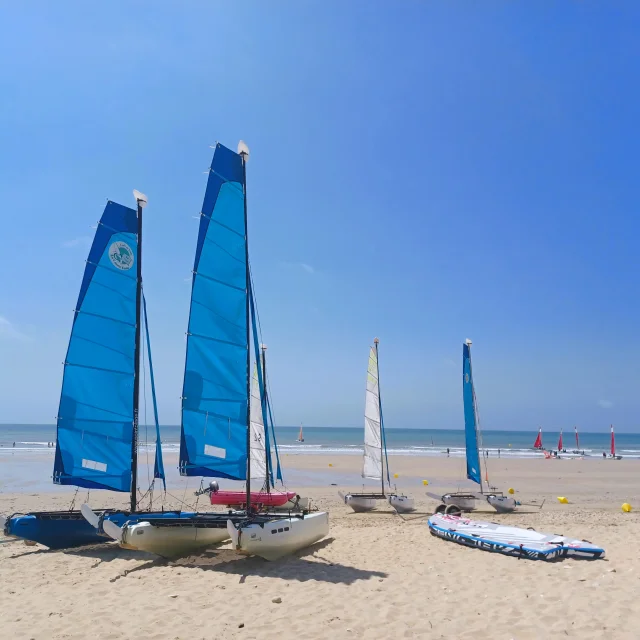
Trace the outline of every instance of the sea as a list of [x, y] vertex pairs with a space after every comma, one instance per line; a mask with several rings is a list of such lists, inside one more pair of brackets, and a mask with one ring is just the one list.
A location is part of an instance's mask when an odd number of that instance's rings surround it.
[[[363, 450], [363, 427], [304, 427], [304, 443], [297, 442], [299, 427], [276, 427], [276, 436], [278, 447], [281, 453], [300, 455], [310, 454], [361, 455]], [[386, 428], [387, 451], [389, 455], [418, 456], [464, 456], [464, 431], [443, 429]], [[44, 425], [22, 425], [0, 424], [0, 456], [12, 453], [32, 453], [53, 454], [54, 449], [50, 444], [56, 441], [56, 428], [54, 424]], [[524, 458], [540, 456], [532, 447], [538, 431], [506, 430], [484, 430], [482, 434], [482, 448], [490, 458], [494, 456]], [[610, 432], [585, 432], [579, 434], [579, 447], [572, 428], [564, 432], [564, 448], [568, 451], [578, 449], [587, 456], [602, 456], [603, 451], [610, 452]], [[640, 458], [640, 433], [616, 433], [616, 454], [629, 458]], [[180, 426], [162, 426], [160, 430], [163, 453], [179, 452], [180, 438]], [[140, 448], [151, 450], [155, 445], [155, 427], [140, 425]], [[543, 446], [548, 449], [556, 449], [560, 432], [543, 431]]]

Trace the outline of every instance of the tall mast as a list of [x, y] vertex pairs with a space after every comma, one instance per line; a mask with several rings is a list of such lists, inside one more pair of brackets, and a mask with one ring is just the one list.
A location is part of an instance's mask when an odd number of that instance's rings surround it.
[[140, 363], [141, 312], [142, 270], [142, 211], [147, 203], [147, 196], [136, 190], [132, 190], [137, 204], [137, 236], [138, 250], [136, 294], [136, 319], [134, 361], [133, 431], [132, 436], [130, 508], [133, 513], [137, 508], [137, 458], [139, 414]]
[[[469, 369], [471, 384], [474, 416], [476, 433], [476, 448], [478, 453], [478, 457], [481, 466], [483, 457], [480, 457], [480, 445], [481, 435], [478, 437], [480, 433], [475, 392], [475, 386], [473, 380], [472, 366], [471, 349], [472, 341], [468, 338], [466, 342], [469, 352]], [[484, 494], [483, 490], [482, 473], [480, 475], [480, 484], [481, 494]], [[485, 478], [486, 476], [486, 460], [484, 461], [485, 471]]]
[[[264, 439], [265, 453], [266, 486], [267, 493], [271, 492], [270, 491], [270, 451], [268, 445], [268, 415], [267, 417], [267, 422], [264, 426], [265, 435]], [[261, 351], [261, 358], [262, 376], [264, 391], [264, 406], [266, 410], [268, 399], [267, 393], [266, 370], [266, 354], [267, 346], [263, 344], [260, 345]], [[264, 413], [265, 417], [267, 413], [265, 409]]]
[[246, 286], [246, 307], [245, 312], [246, 320], [247, 342], [246, 368], [247, 390], [247, 418], [246, 451], [247, 455], [246, 476], [246, 508], [247, 516], [250, 512], [251, 506], [251, 458], [250, 454], [251, 442], [250, 407], [251, 393], [250, 386], [251, 382], [250, 369], [250, 350], [249, 346], [251, 342], [250, 335], [250, 304], [249, 295], [251, 295], [248, 242], [248, 230], [246, 172], [246, 164], [249, 154], [249, 149], [243, 141], [240, 141], [238, 145], [238, 152], [242, 159], [243, 173], [244, 209], [245, 239]]
[[376, 336], [374, 339], [374, 346], [376, 354], [376, 366], [377, 370], [376, 373], [378, 384], [378, 398], [380, 422], [380, 438], [381, 460], [381, 482], [382, 494], [384, 495], [385, 490], [384, 479], [384, 435], [383, 431], [384, 429], [382, 417], [382, 410], [380, 386], [379, 364], [378, 357], [378, 348], [379, 340]]

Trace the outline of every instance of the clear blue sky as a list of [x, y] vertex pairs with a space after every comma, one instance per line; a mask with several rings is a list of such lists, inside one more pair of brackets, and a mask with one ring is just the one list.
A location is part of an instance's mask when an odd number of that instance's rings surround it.
[[252, 148], [248, 179], [251, 253], [278, 423], [357, 426], [362, 422], [368, 345], [379, 335], [383, 399], [388, 427], [462, 427], [461, 344], [472, 337], [476, 386], [484, 428], [564, 428], [640, 430], [640, 347], [638, 166], [640, 97], [640, 5], [636, 2], [387, 1], [191, 2], [5, 2], [0, 9], [0, 184], [2, 235], [0, 302], [0, 422], [50, 422], [56, 416], [64, 353], [92, 231], [107, 198], [132, 205], [131, 188], [143, 190], [151, 200], [146, 214], [144, 271], [162, 423], [178, 423], [191, 272], [206, 171], [216, 139], [233, 148], [241, 137]]

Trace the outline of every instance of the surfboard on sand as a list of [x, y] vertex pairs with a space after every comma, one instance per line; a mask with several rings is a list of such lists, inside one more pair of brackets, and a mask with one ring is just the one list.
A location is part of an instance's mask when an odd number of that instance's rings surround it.
[[600, 559], [605, 557], [605, 550], [587, 541], [554, 534], [548, 534], [529, 529], [525, 529], [451, 515], [433, 514], [428, 521], [429, 528], [432, 535], [467, 546], [527, 559], [538, 560], [553, 560], [568, 557], [591, 559]]

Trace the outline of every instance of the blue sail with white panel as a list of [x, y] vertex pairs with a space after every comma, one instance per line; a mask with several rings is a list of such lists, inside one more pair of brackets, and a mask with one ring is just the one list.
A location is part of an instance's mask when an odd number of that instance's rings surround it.
[[57, 441], [53, 477], [54, 483], [90, 488], [108, 489], [125, 492], [131, 489], [131, 468], [134, 409], [134, 377], [138, 243], [136, 210], [109, 201], [99, 222], [87, 262], [75, 312], [72, 331], [64, 366], [62, 390], [57, 419]]
[[191, 304], [187, 338], [186, 359], [182, 398], [182, 420], [179, 468], [181, 475], [215, 477], [246, 480], [249, 376], [248, 357], [249, 342], [247, 245], [245, 215], [245, 174], [241, 156], [217, 143], [210, 170], [202, 210], [193, 272]]

